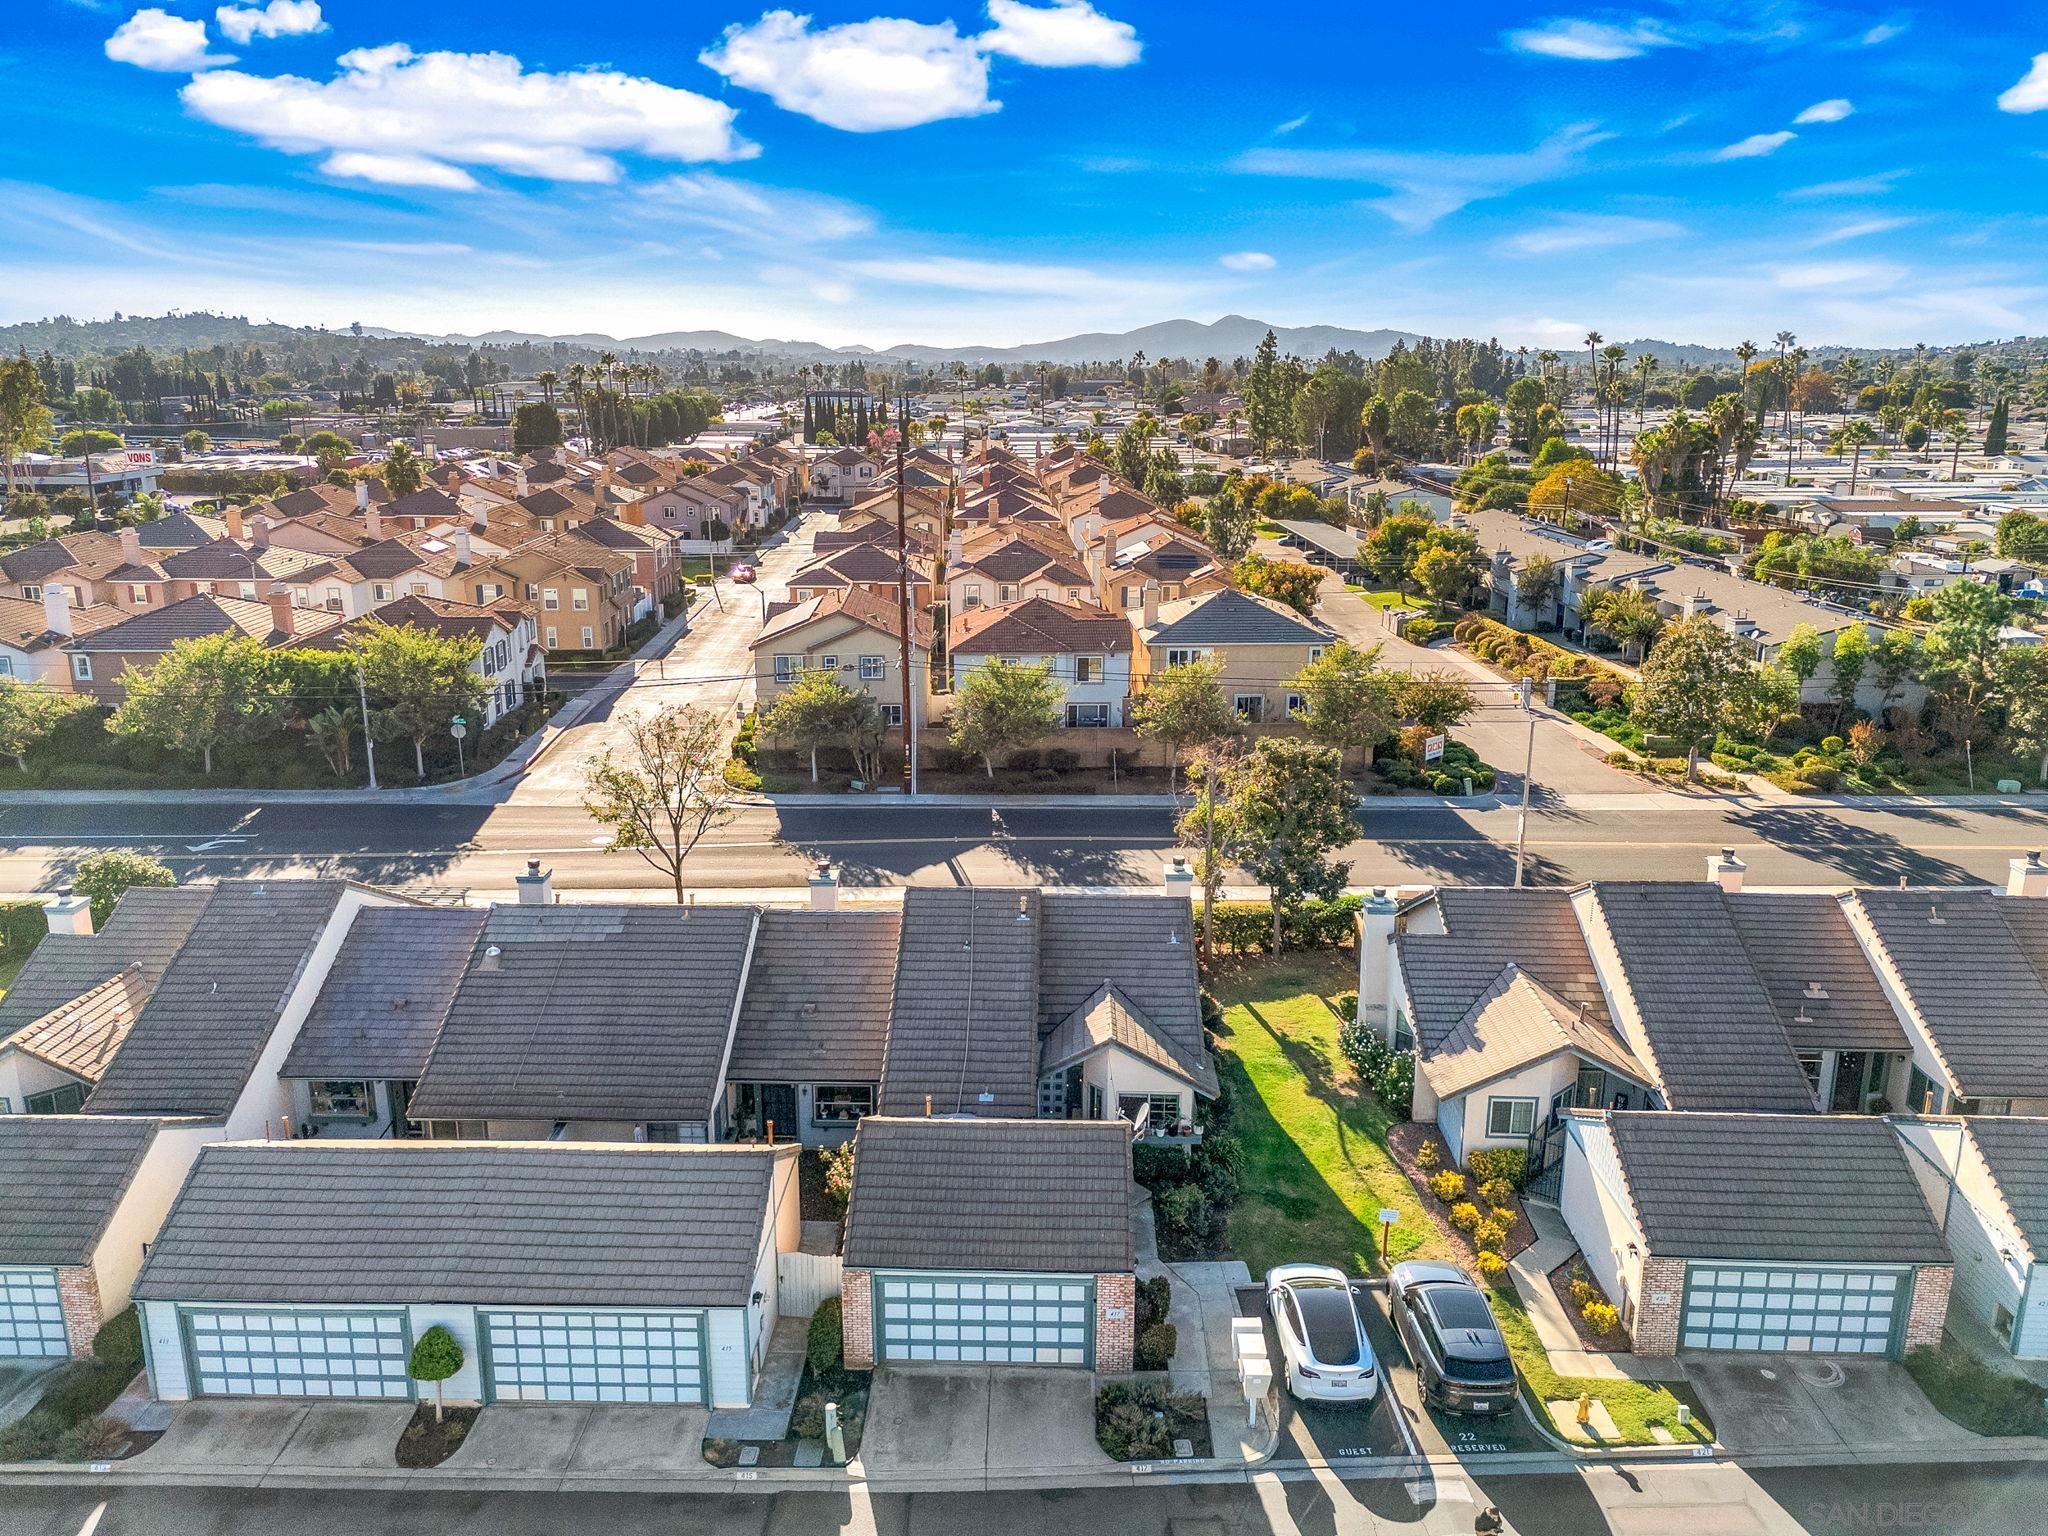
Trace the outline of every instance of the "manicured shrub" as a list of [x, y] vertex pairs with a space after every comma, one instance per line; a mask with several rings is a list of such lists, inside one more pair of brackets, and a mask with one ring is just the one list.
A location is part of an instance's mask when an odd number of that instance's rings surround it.
[[1466, 1188], [1466, 1176], [1454, 1170], [1444, 1169], [1430, 1176], [1428, 1186], [1432, 1194], [1447, 1204], [1459, 1201], [1464, 1195]]
[[808, 1329], [806, 1347], [807, 1364], [813, 1376], [823, 1376], [839, 1369], [843, 1356], [842, 1302], [839, 1296], [834, 1295], [823, 1300], [811, 1318]]
[[1596, 1333], [1603, 1335], [1613, 1331], [1619, 1325], [1619, 1311], [1614, 1305], [1603, 1300], [1586, 1303], [1581, 1309], [1581, 1316], [1589, 1327]]
[[1171, 1283], [1165, 1275], [1138, 1280], [1136, 1287], [1137, 1313], [1137, 1333], [1141, 1336], [1154, 1324], [1166, 1318], [1171, 1307]]
[[1426, 1140], [1418, 1147], [1415, 1157], [1416, 1165], [1426, 1172], [1438, 1168], [1442, 1160], [1442, 1154], [1436, 1142]]
[[1134, 1366], [1138, 1371], [1160, 1371], [1168, 1368], [1177, 1349], [1177, 1329], [1171, 1322], [1160, 1322], [1144, 1330], [1137, 1338], [1134, 1350]]
[[1515, 1222], [1517, 1213], [1511, 1208], [1496, 1206], [1491, 1209], [1490, 1218], [1501, 1225], [1504, 1230], [1512, 1231]]
[[1505, 1207], [1513, 1198], [1514, 1188], [1507, 1180], [1497, 1177], [1482, 1179], [1478, 1186], [1478, 1193], [1491, 1207]]
[[1505, 1244], [1508, 1229], [1505, 1225], [1493, 1219], [1480, 1219], [1472, 1231], [1473, 1241], [1483, 1250], [1498, 1250]]
[[1066, 748], [1049, 748], [1044, 753], [1046, 767], [1052, 771], [1064, 776], [1073, 772], [1079, 768], [1081, 760], [1079, 752]]
[[1155, 1214], [1162, 1242], [1177, 1250], [1201, 1250], [1219, 1238], [1222, 1224], [1209, 1197], [1198, 1184], [1182, 1184], [1154, 1198]]
[[1475, 1266], [1479, 1274], [1484, 1278], [1491, 1280], [1506, 1272], [1508, 1268], [1508, 1261], [1501, 1253], [1490, 1250], [1483, 1250], [1477, 1255]]
[[1602, 1299], [1598, 1288], [1586, 1278], [1574, 1276], [1569, 1283], [1569, 1293], [1575, 1306], [1582, 1309], [1591, 1302]]
[[1480, 1223], [1480, 1214], [1477, 1207], [1469, 1202], [1462, 1201], [1453, 1205], [1448, 1214], [1448, 1219], [1455, 1228], [1468, 1233], [1473, 1233]]
[[1517, 1188], [1523, 1182], [1527, 1169], [1528, 1154], [1525, 1148], [1482, 1148], [1474, 1151], [1468, 1157], [1467, 1164], [1473, 1176], [1482, 1181], [1501, 1178]]

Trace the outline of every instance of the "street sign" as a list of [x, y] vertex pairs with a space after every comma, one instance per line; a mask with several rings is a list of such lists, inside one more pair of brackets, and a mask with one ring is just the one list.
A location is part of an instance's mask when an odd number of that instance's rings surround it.
[[1423, 756], [1425, 761], [1435, 761], [1443, 757], [1447, 743], [1447, 736], [1439, 734], [1426, 737]]

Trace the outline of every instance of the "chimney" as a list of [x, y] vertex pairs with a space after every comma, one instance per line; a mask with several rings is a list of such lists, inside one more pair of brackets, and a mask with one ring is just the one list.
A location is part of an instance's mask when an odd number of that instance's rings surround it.
[[1157, 584], [1147, 581], [1142, 588], [1142, 618], [1143, 626], [1149, 629], [1159, 622], [1159, 611], [1160, 589]]
[[1088, 546], [1085, 551], [1085, 563], [1094, 599], [1101, 605], [1107, 607], [1106, 559], [1103, 544], [1097, 543]]
[[60, 585], [45, 585], [43, 589], [43, 606], [46, 629], [51, 633], [68, 638], [73, 634], [73, 628], [68, 589]]
[[829, 912], [838, 910], [840, 884], [837, 871], [828, 860], [820, 860], [809, 880], [810, 906], [812, 910]]
[[1194, 887], [1194, 878], [1192, 870], [1185, 856], [1175, 855], [1166, 865], [1162, 879], [1163, 886], [1167, 894], [1185, 899], [1191, 899]]
[[124, 527], [119, 530], [120, 547], [123, 561], [132, 564], [142, 564], [144, 559], [138, 528]]
[[230, 505], [225, 511], [225, 520], [228, 537], [238, 542], [243, 541], [246, 537], [244, 513], [240, 507]]
[[370, 498], [369, 485], [367, 479], [358, 479], [355, 488], [356, 507], [359, 512], [367, 512], [370, 504]]
[[480, 532], [487, 530], [488, 526], [488, 511], [487, 507], [480, 505], [472, 511], [470, 525], [472, 530]]
[[2048, 863], [2044, 863], [2042, 853], [2038, 850], [2010, 860], [2006, 892], [2010, 896], [2035, 899], [2048, 898]]
[[1359, 917], [1359, 973], [1358, 1016], [1363, 1021], [1383, 1027], [1389, 1023], [1389, 994], [1392, 982], [1392, 943], [1396, 933], [1400, 905], [1391, 890], [1375, 886], [1361, 901]]
[[293, 600], [289, 589], [283, 582], [272, 582], [268, 590], [267, 599], [272, 617], [273, 629], [279, 634], [290, 636], [295, 632]]
[[1719, 885], [1725, 894], [1738, 894], [1742, 889], [1747, 866], [1736, 856], [1734, 848], [1722, 848], [1718, 855], [1709, 856], [1707, 863], [1708, 878]]
[[66, 885], [55, 897], [44, 902], [48, 931], [53, 934], [89, 936], [95, 932], [90, 901]]
[[454, 545], [457, 565], [466, 567], [474, 563], [470, 530], [465, 529], [457, 529], [454, 535]]
[[270, 544], [271, 520], [267, 517], [259, 515], [248, 520], [249, 537], [252, 543], [259, 548], [268, 548]]
[[364, 513], [366, 535], [371, 542], [381, 541], [384, 537], [381, 513], [375, 507], [368, 507]]
[[542, 870], [538, 859], [529, 859], [525, 874], [515, 877], [518, 905], [552, 905], [555, 899], [552, 890], [552, 872]]
[[946, 551], [948, 564], [958, 564], [964, 557], [964, 531], [955, 528], [948, 534]]

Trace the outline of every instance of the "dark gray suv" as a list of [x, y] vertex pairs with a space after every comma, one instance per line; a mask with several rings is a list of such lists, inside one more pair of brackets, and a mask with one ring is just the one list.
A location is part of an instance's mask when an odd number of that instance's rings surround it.
[[1390, 1304], [1396, 1329], [1417, 1370], [1424, 1403], [1460, 1414], [1496, 1414], [1511, 1411], [1516, 1390], [1516, 1371], [1484, 1292], [1455, 1265], [1417, 1260], [1396, 1265], [1390, 1273]]

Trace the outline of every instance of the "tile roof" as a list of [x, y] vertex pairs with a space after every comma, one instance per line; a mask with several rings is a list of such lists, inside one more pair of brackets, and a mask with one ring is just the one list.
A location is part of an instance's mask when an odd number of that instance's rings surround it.
[[1912, 1047], [1836, 895], [1745, 891], [1722, 899], [1759, 979], [1769, 993], [1795, 1050], [1870, 1050], [1904, 1054]]
[[99, 934], [84, 936], [58, 933], [46, 936], [29, 956], [15, 980], [0, 998], [0, 1038], [12, 1036], [133, 967], [142, 986], [153, 989], [210, 902], [213, 887], [192, 886], [172, 889], [138, 888], [125, 892]]
[[1964, 1121], [1966, 1132], [1976, 1144], [2023, 1239], [2039, 1259], [2048, 1257], [2048, 1118], [2010, 1116], [1974, 1116]]
[[1813, 1111], [1813, 1094], [1770, 993], [1749, 960], [1719, 887], [1702, 882], [1622, 882], [1600, 882], [1591, 887], [1595, 908], [1620, 959], [1624, 984], [1632, 995], [1664, 1097], [1674, 1109], [1691, 1111], [1742, 1110]]
[[1187, 898], [1163, 894], [1094, 895], [1049, 891], [1040, 897], [1041, 930], [1038, 971], [1038, 1025], [1041, 1036], [1048, 1034], [1105, 985], [1114, 986], [1135, 1004], [1205, 1097], [1217, 1094], [1216, 1079], [1203, 1028], [1199, 981], [1196, 974], [1192, 910]]
[[146, 1113], [224, 1116], [234, 1107], [312, 953], [333, 919], [346, 885], [338, 880], [224, 881], [215, 886], [202, 916], [169, 965], [119, 1051], [85, 1103], [88, 1113]]
[[407, 1141], [357, 1143], [308, 1141], [206, 1147], [153, 1244], [134, 1290], [139, 1299], [336, 1305], [444, 1302], [565, 1306], [746, 1306], [762, 1245], [777, 1158], [794, 1158], [795, 1149]]
[[929, 1096], [935, 1112], [1009, 1116], [1036, 1114], [1039, 1052], [1039, 933], [1044, 902], [1038, 891], [995, 887], [947, 888], [916, 886], [904, 891], [902, 930], [879, 1108], [885, 1114], [922, 1114]]
[[1041, 1052], [1041, 1074], [1054, 1072], [1111, 1045], [1116, 1046], [1193, 1085], [1195, 1080], [1193, 1066], [1181, 1062], [1173, 1048], [1155, 1031], [1141, 1012], [1114, 986], [1106, 982], [1046, 1037]]
[[2018, 898], [1987, 890], [1910, 890], [1860, 889], [1850, 899], [1852, 909], [1862, 914], [1897, 974], [1959, 1093], [1966, 1097], [2048, 1097], [2048, 1054], [2042, 1050], [2043, 1021], [2048, 1019], [2048, 902]]
[[412, 1102], [418, 1117], [705, 1123], [709, 1118], [759, 912], [746, 906], [579, 906], [493, 907]]
[[1149, 646], [1178, 645], [1309, 645], [1331, 643], [1339, 636], [1328, 625], [1300, 614], [1278, 602], [1241, 591], [1226, 589], [1162, 604], [1158, 622], [1142, 631], [1144, 640]]
[[417, 1079], [422, 1074], [488, 915], [477, 908], [369, 907], [357, 914], [279, 1073], [282, 1077], [337, 1079]]
[[[749, 644], [756, 651], [774, 640], [815, 621], [837, 615], [899, 642], [902, 634], [898, 601], [873, 595], [860, 588], [846, 587], [832, 589], [772, 613], [768, 627]], [[929, 650], [934, 638], [934, 626], [930, 616], [913, 603], [912, 610], [913, 647]]]
[[131, 963], [124, 970], [5, 1037], [0, 1037], [0, 1047], [15, 1049], [85, 1083], [96, 1083], [126, 1037], [148, 996], [151, 988], [139, 965]]
[[1846, 1263], [1951, 1263], [1950, 1255], [1895, 1133], [1883, 1118], [1860, 1115], [1681, 1113], [1669, 1111], [1616, 1111], [1606, 1117], [1630, 1196], [1652, 1254], [1659, 1257]]
[[882, 1077], [901, 923], [898, 911], [764, 911], [726, 1074], [728, 1081], [825, 1082], [878, 1082]]
[[1445, 935], [1404, 933], [1395, 941], [1396, 958], [1403, 975], [1415, 1034], [1426, 1052], [1436, 1049], [1492, 986], [1504, 964], [1512, 964], [1571, 1005], [1575, 1012], [1581, 1004], [1595, 1024], [1610, 1024], [1606, 1001], [1568, 890], [1446, 886], [1435, 897], [1449, 932]]
[[1126, 617], [1095, 607], [1029, 596], [1001, 606], [964, 610], [952, 618], [949, 650], [956, 655], [1107, 653], [1128, 655], [1133, 645], [1133, 630]]
[[124, 621], [128, 616], [123, 610], [108, 604], [73, 606], [69, 609], [70, 635], [60, 634], [48, 628], [46, 610], [42, 599], [0, 597], [0, 645], [26, 652], [32, 652], [66, 644], [72, 638], [92, 633]]
[[1005, 1119], [868, 1118], [859, 1125], [856, 1155], [858, 1173], [847, 1218], [843, 1261], [852, 1268], [950, 1269], [1091, 1274], [1129, 1272], [1134, 1266], [1130, 1208], [1134, 1195], [1127, 1127], [1120, 1122]]
[[338, 615], [315, 609], [292, 609], [293, 633], [288, 637], [277, 630], [275, 614], [268, 603], [199, 594], [137, 615], [71, 641], [70, 650], [135, 654], [156, 654], [170, 651], [177, 640], [237, 632], [272, 645], [318, 633], [339, 623]]
[[1605, 1026], [1580, 1017], [1579, 1009], [1510, 964], [1502, 968], [1491, 987], [1444, 1038], [1420, 1060], [1421, 1072], [1440, 1099], [1463, 1093], [1568, 1049], [1596, 1063], [1646, 1085], [1653, 1076], [1619, 1036]]
[[160, 1125], [151, 1118], [0, 1114], [0, 1211], [0, 1266], [78, 1266], [87, 1264]]

